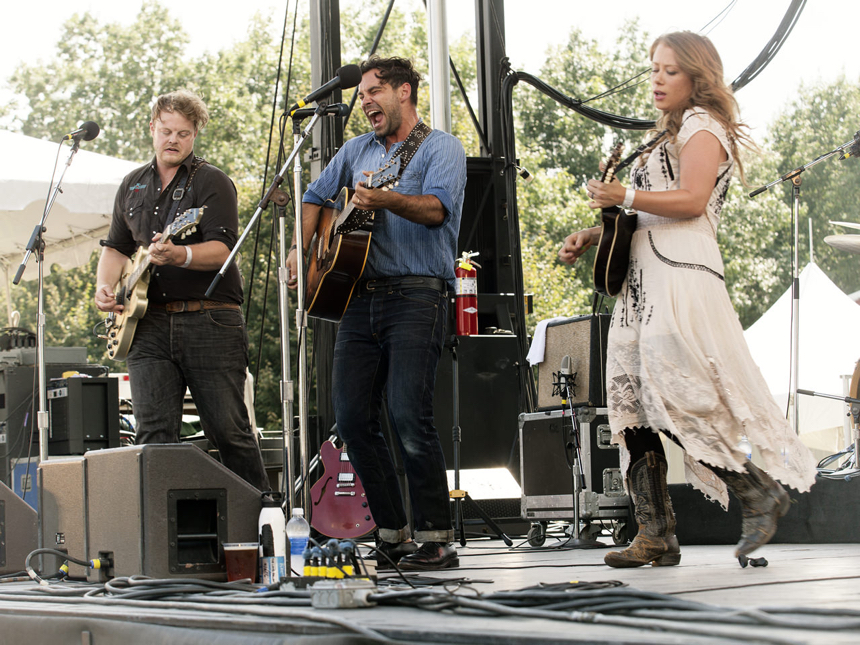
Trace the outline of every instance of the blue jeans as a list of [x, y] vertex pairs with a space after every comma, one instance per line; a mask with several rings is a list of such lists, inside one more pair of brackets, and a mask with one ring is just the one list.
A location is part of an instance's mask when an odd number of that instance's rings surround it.
[[349, 458], [365, 489], [369, 506], [381, 538], [387, 542], [399, 542], [411, 536], [393, 460], [381, 428], [380, 419], [383, 393], [387, 401], [390, 422], [405, 466], [414, 521], [414, 538], [420, 542], [451, 542], [453, 537], [445, 462], [439, 437], [433, 423], [433, 399], [437, 364], [441, 354], [447, 316], [447, 296], [430, 288], [405, 288], [392, 291], [363, 292], [353, 296], [338, 330], [333, 363], [333, 402], [338, 432], [347, 447]]
[[222, 464], [260, 490], [269, 490], [269, 486], [259, 446], [253, 434], [244, 400], [248, 343], [242, 312], [237, 309], [217, 309], [172, 314], [155, 308], [151, 308], [138, 323], [127, 361], [136, 427], [136, 444], [177, 443], [180, 439], [183, 400], [187, 385], [195, 402], [205, 436], [219, 452]]

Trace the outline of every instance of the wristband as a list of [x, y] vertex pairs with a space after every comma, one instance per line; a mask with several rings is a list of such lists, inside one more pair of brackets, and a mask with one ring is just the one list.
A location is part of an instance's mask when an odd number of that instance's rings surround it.
[[633, 203], [635, 196], [635, 190], [631, 188], [627, 188], [624, 199], [621, 204], [622, 208], [628, 209], [632, 208]]
[[186, 259], [184, 264], [180, 265], [180, 268], [187, 268], [191, 265], [193, 255], [191, 247], [188, 245], [184, 246], [186, 253]]
[[294, 250], [297, 250], [297, 244], [292, 244], [288, 252], [290, 252]]

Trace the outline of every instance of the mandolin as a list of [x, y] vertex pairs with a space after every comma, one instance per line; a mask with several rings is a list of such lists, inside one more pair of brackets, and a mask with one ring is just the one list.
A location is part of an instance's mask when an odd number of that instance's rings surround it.
[[[601, 209], [601, 232], [593, 267], [593, 274], [596, 292], [602, 295], [612, 297], [616, 296], [620, 291], [628, 270], [632, 236], [636, 229], [637, 215], [635, 211], [629, 212], [618, 206]], [[624, 143], [618, 141], [606, 163], [601, 182], [611, 183], [618, 168]]]

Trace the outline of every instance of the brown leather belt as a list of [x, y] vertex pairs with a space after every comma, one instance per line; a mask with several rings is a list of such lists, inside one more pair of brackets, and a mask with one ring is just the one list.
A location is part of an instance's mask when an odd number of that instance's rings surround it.
[[149, 306], [152, 308], [166, 311], [170, 313], [197, 312], [203, 310], [225, 309], [240, 310], [240, 304], [205, 300], [190, 300], [188, 301], [174, 301], [167, 303], [154, 303]]

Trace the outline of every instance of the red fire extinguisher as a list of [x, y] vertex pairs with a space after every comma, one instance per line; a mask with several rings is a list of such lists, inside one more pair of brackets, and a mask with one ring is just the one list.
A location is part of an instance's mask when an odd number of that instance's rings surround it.
[[463, 252], [461, 256], [455, 263], [455, 291], [456, 335], [478, 335], [477, 283], [477, 269], [481, 266], [470, 259], [480, 254], [476, 252]]

